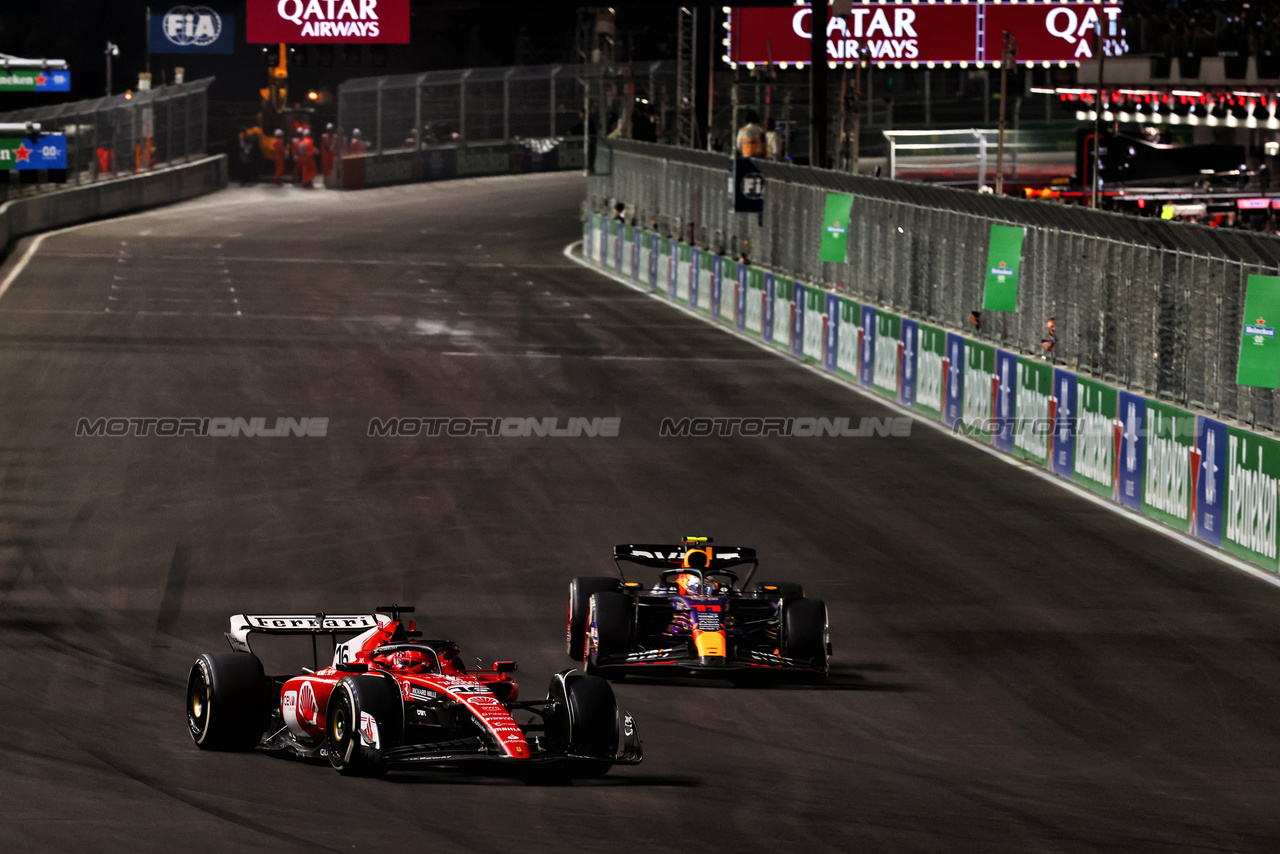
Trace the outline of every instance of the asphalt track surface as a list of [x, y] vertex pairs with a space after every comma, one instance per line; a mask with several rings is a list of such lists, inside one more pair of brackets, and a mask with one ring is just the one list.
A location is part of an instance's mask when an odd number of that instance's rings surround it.
[[[248, 188], [48, 237], [0, 301], [0, 530], [0, 836], [8, 850], [427, 851], [1274, 851], [1280, 841], [1280, 591], [930, 429], [899, 439], [658, 438], [662, 416], [887, 416], [880, 405], [566, 260], [560, 250], [579, 234], [580, 176], [548, 175], [463, 181], [343, 194]], [[716, 682], [627, 682], [614, 687], [641, 727], [647, 759], [594, 782], [544, 788], [502, 778], [442, 773], [345, 780], [323, 764], [195, 750], [183, 723], [183, 680], [197, 653], [220, 650], [231, 613], [363, 610], [392, 600], [419, 606], [428, 634], [454, 637], [471, 656], [518, 659], [525, 696], [541, 697], [550, 674], [564, 666], [565, 589], [572, 575], [609, 573], [613, 542], [666, 540], [691, 532], [760, 549], [766, 577], [799, 581], [830, 605], [834, 674], [825, 687], [744, 688]], [[620, 438], [369, 438], [373, 416], [620, 416]], [[326, 438], [75, 438], [78, 417], [330, 417]]]

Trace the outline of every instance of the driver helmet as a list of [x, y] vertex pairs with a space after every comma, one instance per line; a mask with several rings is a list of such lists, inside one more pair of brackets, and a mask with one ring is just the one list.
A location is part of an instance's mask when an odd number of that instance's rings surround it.
[[430, 673], [432, 669], [431, 657], [426, 651], [415, 649], [396, 651], [390, 655], [389, 660], [392, 670], [396, 672], [413, 673]]
[[675, 579], [679, 595], [696, 596], [702, 594], [702, 582], [699, 576], [693, 573], [680, 573]]

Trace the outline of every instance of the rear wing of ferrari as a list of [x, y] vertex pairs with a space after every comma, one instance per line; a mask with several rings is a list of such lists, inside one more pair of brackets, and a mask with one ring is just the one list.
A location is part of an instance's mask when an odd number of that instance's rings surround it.
[[235, 615], [230, 618], [230, 630], [225, 635], [232, 649], [239, 652], [250, 652], [249, 639], [250, 634], [289, 635], [310, 635], [314, 639], [321, 636], [333, 637], [335, 643], [339, 636], [354, 636], [391, 622], [391, 618], [384, 614], [329, 615], [321, 613], [308, 615]]

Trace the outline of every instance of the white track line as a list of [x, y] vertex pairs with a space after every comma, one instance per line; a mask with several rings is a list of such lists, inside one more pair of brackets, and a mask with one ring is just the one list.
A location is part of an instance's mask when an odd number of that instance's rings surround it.
[[578, 239], [564, 248], [563, 254], [573, 262], [647, 295], [655, 300], [692, 316], [757, 347], [792, 362], [797, 366], [909, 417], [914, 420], [992, 456], [1009, 465], [1024, 471], [1145, 528], [1280, 589], [1280, 575], [1266, 571], [1223, 551], [1105, 499], [1060, 477], [968, 437], [959, 435], [943, 423], [931, 420], [912, 410], [815, 365], [794, 358], [765, 342], [715, 320], [706, 314], [695, 311], [573, 254], [573, 249], [583, 242]]

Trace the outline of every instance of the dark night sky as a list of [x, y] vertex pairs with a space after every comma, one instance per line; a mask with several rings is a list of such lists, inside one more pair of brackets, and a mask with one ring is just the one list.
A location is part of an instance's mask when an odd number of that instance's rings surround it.
[[[333, 89], [345, 78], [456, 68], [563, 62], [571, 60], [578, 4], [555, 0], [525, 3], [447, 0], [411, 0], [411, 45], [389, 47], [387, 66], [374, 68], [366, 48], [358, 67], [346, 68], [340, 52], [334, 68], [317, 69], [313, 53], [308, 68], [291, 69], [290, 94], [327, 86]], [[72, 68], [72, 101], [103, 95], [105, 84], [104, 44], [110, 39], [121, 47], [113, 72], [116, 92], [135, 85], [145, 62], [145, 10], [149, 4], [159, 15], [182, 0], [42, 0], [26, 3], [5, 0], [0, 17], [0, 51], [18, 56], [67, 59]], [[244, 44], [244, 2], [202, 1], [208, 5], [237, 14], [237, 53], [231, 56], [155, 55], [151, 61], [157, 84], [171, 75], [174, 66], [185, 66], [187, 80], [215, 75], [214, 100], [253, 101], [266, 76], [260, 46]], [[618, 28], [631, 38], [635, 60], [670, 58], [670, 32], [674, 31], [677, 3], [661, 0], [618, 7]], [[66, 95], [29, 95], [6, 93], [0, 103], [0, 111], [68, 100]], [[186, 0], [186, 5], [200, 5], [201, 0]]]

